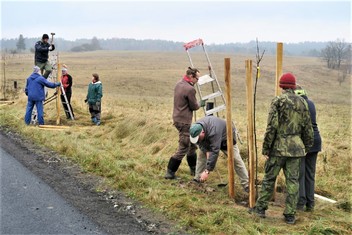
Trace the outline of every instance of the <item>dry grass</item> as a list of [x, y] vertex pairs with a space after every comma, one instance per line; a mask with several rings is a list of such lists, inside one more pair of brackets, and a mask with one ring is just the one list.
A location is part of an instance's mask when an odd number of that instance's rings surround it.
[[[176, 82], [183, 74], [188, 64], [186, 53], [114, 52], [100, 52], [84, 53], [60, 53], [61, 61], [69, 66], [70, 74], [74, 77], [73, 106], [77, 120], [73, 122], [62, 118], [62, 124], [71, 126], [70, 129], [57, 132], [42, 130], [35, 127], [25, 126], [23, 120], [27, 98], [21, 93], [15, 105], [1, 106], [0, 125], [14, 129], [37, 142], [53, 149], [80, 164], [85, 171], [105, 177], [106, 181], [102, 187], [123, 190], [126, 194], [143, 202], [149, 207], [164, 214], [186, 228], [192, 228], [194, 233], [257, 234], [281, 234], [285, 233], [298, 234], [341, 234], [352, 233], [350, 214], [334, 205], [318, 202], [315, 213], [299, 213], [297, 225], [288, 228], [282, 220], [282, 194], [278, 200], [279, 206], [269, 206], [269, 218], [260, 220], [249, 215], [246, 208], [238, 205], [227, 197], [227, 188], [216, 188], [219, 181], [218, 176], [211, 177], [205, 188], [191, 184], [185, 160], [177, 174], [182, 178], [178, 181], [168, 181], [163, 179], [168, 159], [177, 147], [177, 132], [173, 126], [171, 117], [173, 89]], [[297, 75], [298, 80], [308, 91], [317, 108], [318, 122], [323, 140], [323, 150], [319, 155], [317, 166], [316, 189], [318, 193], [335, 199], [345, 208], [350, 208], [351, 202], [351, 125], [351, 98], [350, 79], [341, 86], [338, 85], [336, 72], [324, 69], [322, 62], [315, 58], [284, 57], [284, 71], [290, 71]], [[254, 59], [254, 55], [211, 54], [212, 63], [223, 86], [223, 58], [230, 57], [232, 61], [233, 116], [244, 143], [240, 147], [243, 158], [247, 160], [246, 136], [245, 59]], [[268, 108], [274, 93], [275, 57], [264, 57], [257, 95], [257, 123], [258, 153], [260, 153], [262, 140], [265, 129]], [[93, 72], [98, 72], [103, 83], [104, 95], [102, 105], [102, 127], [92, 126], [87, 108], [83, 101], [86, 94], [87, 85]], [[7, 59], [7, 82], [16, 79], [23, 88], [32, 66], [32, 57]], [[45, 107], [45, 120], [47, 124], [55, 124], [55, 104], [50, 104]], [[219, 170], [226, 179], [226, 160], [222, 158], [217, 165]], [[235, 202], [246, 199], [237, 183]], [[263, 159], [259, 156], [259, 180], [263, 175]], [[197, 67], [197, 59], [202, 60], [202, 54], [195, 54], [194, 61]], [[206, 67], [198, 66], [204, 74]], [[203, 112], [197, 112], [197, 117], [201, 117]], [[279, 184], [284, 185], [282, 179]]]

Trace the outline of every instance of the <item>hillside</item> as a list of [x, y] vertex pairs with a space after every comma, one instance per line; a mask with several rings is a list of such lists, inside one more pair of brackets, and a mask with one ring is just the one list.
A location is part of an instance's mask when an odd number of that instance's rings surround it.
[[[270, 205], [267, 219], [257, 219], [247, 213], [247, 209], [242, 202], [248, 200], [240, 188], [236, 174], [235, 181], [236, 196], [234, 201], [228, 198], [227, 188], [218, 188], [219, 178], [214, 174], [204, 186], [193, 185], [185, 160], [177, 174], [181, 179], [177, 181], [168, 181], [163, 179], [168, 159], [177, 147], [177, 131], [172, 125], [171, 113], [174, 86], [184, 73], [189, 63], [185, 52], [165, 52], [99, 51], [94, 52], [76, 53], [60, 52], [60, 61], [68, 66], [74, 81], [72, 101], [77, 120], [68, 122], [62, 113], [62, 124], [70, 126], [68, 130], [58, 132], [44, 131], [36, 127], [24, 125], [23, 117], [25, 112], [26, 98], [23, 92], [19, 93], [14, 105], [1, 105], [0, 126], [15, 130], [39, 144], [43, 144], [82, 166], [86, 172], [101, 176], [106, 179], [101, 189], [121, 190], [130, 197], [140, 201], [153, 210], [161, 213], [192, 233], [213, 234], [346, 234], [352, 232], [350, 215], [351, 203], [351, 77], [340, 86], [337, 80], [338, 76], [337, 72], [326, 68], [324, 63], [317, 58], [288, 56], [284, 56], [283, 72], [291, 72], [295, 74], [299, 83], [308, 91], [308, 95], [316, 104], [318, 125], [323, 139], [323, 151], [319, 153], [316, 180], [316, 193], [337, 200], [338, 204], [329, 204], [317, 201], [316, 210], [312, 213], [299, 212], [297, 225], [287, 227], [282, 218], [284, 195], [280, 193], [276, 201]], [[255, 59], [255, 54], [214, 53], [210, 52], [211, 61], [223, 88], [224, 60], [225, 56], [231, 58], [232, 75], [232, 114], [241, 136], [243, 143], [239, 147], [243, 158], [247, 163], [246, 130], [246, 116], [245, 59]], [[261, 77], [258, 82], [257, 105], [257, 127], [258, 153], [260, 153], [269, 104], [274, 95], [275, 67], [275, 56], [265, 55], [261, 65]], [[91, 125], [88, 111], [84, 101], [88, 84], [94, 71], [99, 74], [103, 83], [104, 95], [102, 103], [102, 125], [98, 127]], [[15, 79], [20, 88], [24, 87], [26, 77], [30, 75], [33, 62], [33, 55], [15, 55], [7, 57], [6, 66], [6, 82], [11, 85]], [[54, 124], [56, 119], [55, 103], [45, 106], [45, 120], [47, 124]], [[193, 53], [194, 63], [204, 75], [207, 69], [202, 53]], [[217, 167], [223, 179], [226, 179], [226, 160], [221, 156]], [[264, 161], [259, 154], [259, 181], [263, 176]], [[278, 185], [283, 187], [284, 183], [282, 177]], [[204, 116], [200, 110], [196, 117]]]

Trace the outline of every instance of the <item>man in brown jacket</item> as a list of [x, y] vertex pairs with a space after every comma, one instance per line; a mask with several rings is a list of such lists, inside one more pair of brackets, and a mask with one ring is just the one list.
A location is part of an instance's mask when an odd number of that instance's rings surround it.
[[198, 102], [196, 98], [196, 91], [194, 85], [197, 83], [200, 76], [200, 73], [198, 69], [189, 67], [186, 73], [183, 78], [176, 85], [174, 91], [174, 102], [173, 117], [174, 125], [179, 133], [179, 144], [177, 152], [170, 158], [168, 165], [166, 174], [164, 179], [174, 179], [176, 178], [175, 174], [179, 167], [181, 163], [184, 156], [187, 155], [187, 161], [191, 171], [191, 175], [195, 176], [196, 158], [197, 160], [196, 149], [197, 149], [196, 145], [190, 143], [190, 132], [189, 132], [192, 121], [193, 115], [193, 111], [197, 110], [201, 107], [205, 107], [205, 100]]

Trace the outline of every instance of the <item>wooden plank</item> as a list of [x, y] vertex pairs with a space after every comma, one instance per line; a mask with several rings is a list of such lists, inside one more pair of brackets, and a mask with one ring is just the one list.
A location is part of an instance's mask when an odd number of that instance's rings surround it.
[[39, 128], [44, 129], [51, 129], [55, 130], [53, 129], [57, 130], [62, 129], [62, 130], [64, 129], [68, 129], [71, 127], [69, 126], [63, 126], [47, 125], [38, 125]]

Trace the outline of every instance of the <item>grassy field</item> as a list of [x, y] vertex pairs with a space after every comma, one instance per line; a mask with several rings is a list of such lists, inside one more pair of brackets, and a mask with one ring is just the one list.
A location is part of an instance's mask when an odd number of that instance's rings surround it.
[[[284, 194], [278, 194], [277, 201], [270, 204], [267, 219], [259, 219], [247, 214], [247, 208], [239, 203], [248, 199], [242, 191], [236, 175], [235, 180], [236, 200], [229, 199], [227, 188], [217, 188], [220, 178], [215, 174], [211, 175], [209, 180], [204, 186], [198, 186], [190, 182], [192, 178], [189, 173], [187, 164], [184, 160], [177, 174], [181, 180], [171, 181], [163, 179], [169, 157], [173, 154], [177, 147], [178, 133], [172, 125], [172, 107], [174, 86], [184, 73], [189, 64], [186, 52], [109, 52], [101, 51], [83, 53], [60, 53], [60, 61], [68, 66], [74, 81], [72, 104], [77, 120], [67, 121], [62, 112], [62, 124], [70, 126], [67, 130], [54, 132], [25, 125], [23, 119], [26, 103], [26, 97], [23, 92], [19, 93], [14, 105], [1, 105], [0, 125], [17, 131], [36, 142], [52, 149], [82, 166], [84, 171], [105, 177], [105, 183], [98, 190], [122, 190], [129, 196], [142, 202], [147, 206], [173, 220], [191, 233], [202, 234], [345, 234], [352, 233], [351, 214], [351, 77], [340, 86], [337, 80], [337, 72], [325, 68], [324, 63], [317, 58], [297, 57], [284, 57], [283, 71], [295, 73], [299, 84], [306, 88], [309, 96], [316, 104], [318, 125], [323, 139], [323, 149], [318, 158], [316, 180], [316, 193], [337, 200], [338, 204], [329, 204], [318, 200], [314, 213], [299, 212], [296, 226], [287, 226], [283, 220]], [[239, 55], [220, 53], [209, 53], [213, 66], [223, 88], [224, 84], [224, 57], [231, 57], [232, 77], [232, 114], [244, 144], [239, 145], [242, 157], [247, 161], [245, 59], [255, 59], [255, 55]], [[261, 77], [258, 83], [256, 115], [259, 166], [258, 171], [259, 181], [263, 178], [264, 159], [260, 156], [268, 109], [274, 94], [275, 68], [275, 56], [264, 56], [261, 66]], [[88, 85], [94, 72], [99, 74], [103, 84], [102, 125], [98, 127], [91, 124], [88, 109], [84, 101]], [[15, 79], [22, 89], [32, 69], [33, 55], [16, 55], [6, 58], [6, 82], [11, 85]], [[55, 124], [56, 116], [55, 102], [45, 105], [45, 124]], [[195, 53], [193, 57], [195, 66], [200, 68], [202, 74], [206, 73], [206, 64], [202, 54]], [[216, 166], [226, 181], [226, 159], [222, 156]], [[279, 186], [285, 186], [284, 179], [279, 179]], [[203, 116], [203, 112], [197, 111], [197, 117]]]

